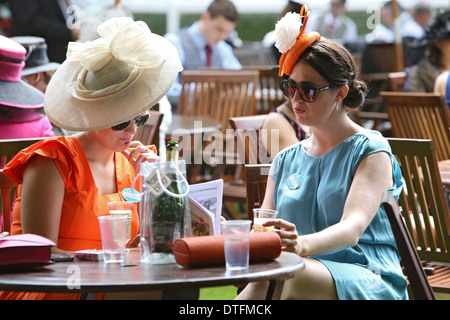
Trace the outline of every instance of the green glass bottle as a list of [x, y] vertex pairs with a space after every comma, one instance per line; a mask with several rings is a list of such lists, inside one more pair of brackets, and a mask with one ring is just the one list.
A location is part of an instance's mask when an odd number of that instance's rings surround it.
[[[152, 217], [153, 223], [155, 252], [166, 253], [172, 253], [175, 240], [184, 236], [184, 221], [186, 205], [186, 201], [185, 197], [178, 198], [164, 192], [156, 197], [153, 203]], [[167, 190], [175, 194], [183, 194], [183, 189], [182, 178], [179, 171], [173, 165], [177, 166], [179, 158], [179, 147], [177, 141], [168, 141], [166, 145], [166, 162], [172, 161], [173, 166], [166, 165], [163, 172], [171, 181], [167, 187]]]

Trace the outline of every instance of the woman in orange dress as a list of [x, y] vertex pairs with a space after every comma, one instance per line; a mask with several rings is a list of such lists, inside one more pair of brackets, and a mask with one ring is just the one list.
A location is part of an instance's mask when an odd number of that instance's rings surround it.
[[[161, 37], [151, 33], [146, 24], [126, 18], [112, 18], [97, 28], [101, 38], [89, 43], [70, 43], [66, 60], [54, 75], [47, 89], [44, 106], [47, 116], [59, 127], [74, 131], [82, 131], [72, 136], [51, 138], [40, 142], [20, 152], [4, 169], [5, 175], [19, 182], [11, 234], [30, 233], [41, 235], [56, 243], [51, 253], [61, 253], [87, 249], [102, 249], [98, 217], [108, 214], [107, 202], [122, 200], [122, 189], [130, 187], [143, 161], [151, 162], [158, 159], [155, 147], [151, 150], [138, 141], [132, 141], [137, 127], [143, 125], [148, 118], [147, 110], [161, 99], [171, 87], [181, 67], [175, 47]], [[17, 292], [0, 292], [0, 299], [79, 299], [79, 294], [64, 294]], [[136, 207], [132, 214], [131, 239], [138, 235], [140, 225]]]

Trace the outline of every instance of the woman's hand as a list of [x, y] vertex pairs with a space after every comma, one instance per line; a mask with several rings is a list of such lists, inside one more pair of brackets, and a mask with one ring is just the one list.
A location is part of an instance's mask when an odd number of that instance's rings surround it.
[[140, 164], [143, 162], [155, 162], [160, 160], [159, 156], [156, 155], [156, 153], [138, 141], [132, 141], [128, 146], [128, 148], [121, 153], [129, 160], [129, 161], [137, 173], [140, 171]]
[[294, 224], [282, 219], [273, 219], [275, 220], [270, 220], [264, 223], [263, 226], [277, 226], [282, 229], [274, 229], [280, 236], [282, 242], [283, 250], [288, 252], [292, 252], [300, 255], [301, 251], [300, 239], [296, 230], [296, 226]]
[[127, 248], [137, 248], [139, 246], [140, 242], [140, 234], [139, 234], [128, 244]]

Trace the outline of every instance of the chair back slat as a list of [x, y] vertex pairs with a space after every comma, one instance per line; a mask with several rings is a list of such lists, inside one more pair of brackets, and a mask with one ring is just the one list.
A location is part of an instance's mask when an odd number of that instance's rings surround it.
[[435, 152], [432, 140], [416, 139], [406, 139], [390, 138], [389, 141], [393, 153], [396, 157], [400, 165], [405, 184], [403, 191], [399, 199], [399, 203], [406, 225], [412, 236], [419, 255], [422, 260], [448, 262], [450, 262], [450, 240], [449, 236], [450, 224], [450, 213], [436, 158]]
[[17, 139], [0, 139], [0, 168], [2, 168], [20, 151], [30, 146], [35, 143], [46, 138], [40, 138]]
[[399, 72], [392, 72], [388, 74], [388, 79], [389, 89], [390, 91], [399, 92], [403, 92], [404, 90], [404, 85], [406, 81], [407, 77], [407, 73], [403, 71]]
[[286, 98], [280, 88], [280, 83], [281, 79], [278, 75], [279, 66], [275, 66], [273, 67], [262, 68], [258, 69], [259, 75], [259, 81], [257, 93], [256, 112], [258, 114], [266, 114], [274, 110], [284, 102], [288, 99]]
[[181, 115], [197, 116], [208, 116], [215, 119], [221, 123], [221, 129], [224, 134], [228, 127], [228, 119], [232, 117], [246, 116], [255, 114], [256, 95], [255, 97], [258, 80], [258, 70], [238, 70], [204, 69], [202, 70], [187, 70], [182, 72], [181, 77], [182, 90], [180, 96], [177, 108], [177, 113]]
[[150, 117], [145, 124], [145, 125], [137, 129], [136, 133], [133, 138], [133, 139], [141, 142], [145, 145], [154, 145], [159, 147], [159, 128], [161, 124], [164, 114], [158, 111], [151, 110], [147, 112], [150, 114]]
[[268, 176], [270, 167], [270, 164], [246, 164], [245, 167], [245, 178], [247, 201], [247, 209], [248, 219], [253, 221], [253, 208], [259, 208], [262, 204], [264, 199], [267, 181]]
[[44, 136], [39, 138], [17, 139], [4, 139], [0, 140], [0, 183], [1, 201], [0, 224], [2, 231], [10, 232], [11, 218], [12, 206], [14, 202], [16, 187], [17, 189], [17, 184], [4, 175], [2, 168], [22, 150], [44, 139]]
[[450, 159], [450, 112], [447, 105], [441, 96], [431, 93], [390, 92], [381, 92], [380, 94], [383, 100], [392, 125], [392, 130], [394, 137], [398, 138], [421, 139], [432, 139], [436, 149], [436, 153], [438, 161]]
[[0, 193], [1, 197], [0, 216], [0, 222], [1, 232], [5, 231], [10, 233], [11, 222], [11, 218], [12, 206], [17, 186], [17, 183], [11, 180], [4, 174], [2, 169], [0, 169]]

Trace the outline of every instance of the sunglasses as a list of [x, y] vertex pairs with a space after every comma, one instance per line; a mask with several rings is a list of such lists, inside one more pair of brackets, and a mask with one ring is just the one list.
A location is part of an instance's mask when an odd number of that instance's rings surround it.
[[298, 84], [293, 81], [289, 79], [285, 79], [280, 82], [280, 87], [285, 96], [290, 99], [294, 98], [296, 90], [302, 99], [306, 102], [315, 102], [318, 93], [337, 86], [328, 86], [320, 88], [315, 88], [312, 84], [306, 83], [302, 83]]
[[111, 127], [111, 130], [116, 132], [126, 130], [130, 125], [133, 120], [138, 128], [142, 126], [146, 123], [150, 116], [149, 114], [145, 114], [137, 117], [132, 120], [127, 121]]

